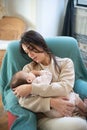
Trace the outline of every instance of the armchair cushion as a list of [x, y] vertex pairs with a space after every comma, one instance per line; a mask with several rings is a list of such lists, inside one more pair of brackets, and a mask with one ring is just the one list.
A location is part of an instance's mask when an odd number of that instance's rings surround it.
[[[12, 128], [14, 128], [14, 130], [21, 130], [19, 129], [26, 130], [36, 130], [36, 119], [35, 114], [25, 109], [20, 107], [17, 99], [12, 92], [9, 85], [10, 83], [11, 78], [15, 72], [22, 69], [24, 65], [30, 62], [31, 60], [29, 57], [21, 54], [20, 51], [19, 45], [20, 43], [19, 41], [15, 41], [9, 44], [3, 60], [1, 69], [0, 80], [0, 87], [2, 95], [2, 99], [4, 106], [4, 108], [8, 111], [9, 111], [18, 117], [14, 122], [11, 127]], [[87, 97], [87, 71], [81, 57], [77, 42], [74, 38], [70, 37], [61, 36], [59, 37], [50, 37], [45, 39], [49, 47], [53, 52], [56, 55], [60, 57], [68, 57], [72, 59], [74, 63], [75, 69], [75, 76], [76, 74], [75, 81], [75, 86], [74, 88], [76, 92], [80, 94], [80, 97], [84, 98]]]

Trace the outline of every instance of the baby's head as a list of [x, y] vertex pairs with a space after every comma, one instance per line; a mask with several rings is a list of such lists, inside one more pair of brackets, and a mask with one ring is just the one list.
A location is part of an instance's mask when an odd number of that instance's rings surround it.
[[36, 76], [31, 72], [27, 73], [29, 72], [21, 71], [17, 71], [19, 72], [16, 72], [13, 76], [11, 80], [10, 86], [12, 89], [17, 87], [17, 86], [25, 84], [32, 83], [32, 82], [35, 78]]

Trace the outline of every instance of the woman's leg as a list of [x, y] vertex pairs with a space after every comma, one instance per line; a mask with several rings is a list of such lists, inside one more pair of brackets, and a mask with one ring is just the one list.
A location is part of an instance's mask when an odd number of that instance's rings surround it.
[[61, 118], [55, 118], [53, 119], [45, 118], [38, 121], [38, 130], [87, 130], [87, 124], [86, 120], [79, 117], [65, 117]]

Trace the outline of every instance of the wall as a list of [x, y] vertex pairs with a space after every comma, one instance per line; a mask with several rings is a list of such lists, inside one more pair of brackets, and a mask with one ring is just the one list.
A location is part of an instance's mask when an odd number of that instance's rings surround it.
[[49, 36], [61, 35], [61, 34], [63, 23], [65, 11], [65, 5], [67, 4], [65, 4], [67, 0], [60, 0], [62, 1], [58, 0], [4, 0], [5, 2], [6, 8], [8, 11], [8, 15], [17, 16], [22, 17], [27, 23], [29, 27], [29, 23], [32, 23], [37, 31], [39, 31], [42, 35], [46, 37]]
[[7, 13], [4, 5], [4, 1], [2, 0], [0, 0], [0, 19], [4, 18], [2, 17], [6, 15], [7, 15]]
[[65, 0], [60, 0], [62, 1], [58, 0], [38, 0], [37, 7], [37, 12], [38, 12], [37, 14], [37, 18], [36, 23], [37, 21], [36, 25], [37, 23], [37, 28], [39, 31], [40, 32], [45, 36], [60, 35], [62, 30], [62, 26], [64, 17], [64, 8], [65, 10], [64, 5]]

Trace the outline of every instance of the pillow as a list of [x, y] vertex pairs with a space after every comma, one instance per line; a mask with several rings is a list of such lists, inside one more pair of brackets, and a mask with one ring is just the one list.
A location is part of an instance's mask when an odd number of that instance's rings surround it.
[[0, 40], [0, 50], [5, 50], [10, 42], [14, 41], [16, 40]]

